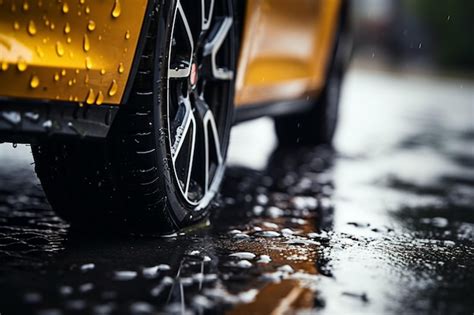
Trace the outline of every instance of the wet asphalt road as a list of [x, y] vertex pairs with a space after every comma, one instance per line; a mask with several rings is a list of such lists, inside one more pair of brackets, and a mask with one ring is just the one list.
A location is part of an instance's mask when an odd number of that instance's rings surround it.
[[474, 308], [474, 88], [473, 82], [371, 71], [355, 68], [349, 72], [345, 86], [340, 125], [334, 150], [322, 147], [285, 150], [277, 147], [270, 120], [265, 119], [237, 126], [233, 132], [229, 166], [220, 202], [208, 221], [170, 238], [147, 238], [87, 235], [87, 231], [73, 231], [51, 211], [32, 169], [28, 146], [0, 145], [0, 314], [106, 314], [205, 313], [256, 314], [284, 313], [359, 314], [473, 314]]

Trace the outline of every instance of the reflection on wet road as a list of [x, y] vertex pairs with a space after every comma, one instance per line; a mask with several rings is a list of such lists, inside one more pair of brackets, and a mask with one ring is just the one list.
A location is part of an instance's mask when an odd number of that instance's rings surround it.
[[264, 314], [300, 311], [328, 314], [383, 313], [471, 314], [474, 309], [472, 294], [474, 287], [474, 84], [467, 82], [381, 73], [354, 69], [348, 75], [335, 151], [325, 147], [284, 149], [276, 147], [270, 120], [265, 119], [239, 126], [234, 131], [228, 170], [221, 199], [207, 222], [189, 229], [172, 238], [144, 238], [89, 235], [72, 230], [52, 212], [33, 173], [28, 147], [0, 145], [0, 314], [114, 314], [197, 313]]

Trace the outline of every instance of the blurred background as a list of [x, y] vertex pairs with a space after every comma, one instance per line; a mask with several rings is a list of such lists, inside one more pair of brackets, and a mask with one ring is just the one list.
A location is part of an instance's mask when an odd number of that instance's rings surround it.
[[474, 1], [465, 0], [449, 1], [415, 0], [360, 0], [352, 2], [355, 42], [355, 56], [364, 59], [373, 59], [390, 66], [394, 69], [416, 68], [413, 70], [438, 71], [455, 75], [472, 76], [474, 72], [474, 37], [472, 33], [474, 29]]

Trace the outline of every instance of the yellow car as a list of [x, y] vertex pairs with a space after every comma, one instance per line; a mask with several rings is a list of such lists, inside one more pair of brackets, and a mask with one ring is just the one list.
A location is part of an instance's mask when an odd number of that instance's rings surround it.
[[0, 142], [31, 143], [37, 172], [51, 205], [60, 215], [76, 224], [152, 232], [171, 233], [204, 217], [216, 196], [223, 176], [231, 126], [237, 122], [266, 115], [275, 117], [276, 132], [282, 145], [330, 143], [336, 125], [339, 91], [350, 44], [347, 19], [347, 3], [340, 0], [27, 0], [0, 0]]

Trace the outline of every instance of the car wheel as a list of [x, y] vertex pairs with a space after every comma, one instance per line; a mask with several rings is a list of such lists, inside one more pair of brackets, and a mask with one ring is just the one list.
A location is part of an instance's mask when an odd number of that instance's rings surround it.
[[237, 46], [234, 32], [233, 4], [231, 0], [215, 1], [176, 0], [161, 2], [154, 11], [143, 54], [128, 103], [122, 104], [105, 143], [94, 143], [79, 141], [47, 141], [33, 147], [36, 170], [51, 205], [62, 216], [77, 225], [124, 228], [131, 231], [169, 233], [204, 218], [218, 191], [223, 175], [233, 111], [234, 79]]
[[339, 102], [344, 73], [345, 68], [350, 57], [352, 44], [350, 35], [347, 26], [347, 8], [342, 9], [342, 17], [337, 34], [336, 42], [333, 52], [333, 58], [327, 75], [326, 84], [319, 97], [309, 111], [275, 118], [275, 129], [280, 145], [306, 145], [331, 144], [335, 133], [338, 119]]

